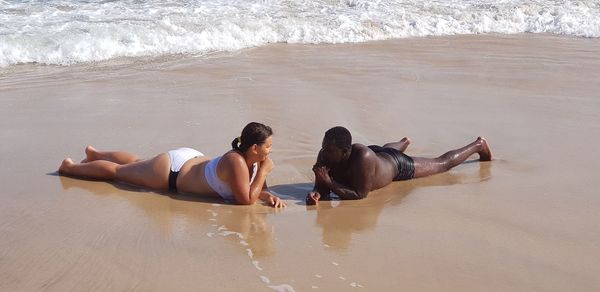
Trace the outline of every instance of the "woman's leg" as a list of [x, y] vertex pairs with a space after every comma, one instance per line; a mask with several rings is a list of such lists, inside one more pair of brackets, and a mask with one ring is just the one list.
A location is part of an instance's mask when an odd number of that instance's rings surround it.
[[103, 160], [97, 160], [78, 164], [73, 162], [69, 157], [63, 161], [59, 169], [59, 173], [79, 177], [106, 180], [116, 180], [135, 185], [145, 187], [156, 189], [168, 189], [168, 179], [170, 168], [170, 162], [168, 154], [164, 153], [148, 160], [143, 160], [123, 165], [111, 161]]
[[116, 169], [119, 164], [112, 162], [103, 160], [91, 161], [93, 162], [76, 163], [70, 158], [65, 158], [62, 163], [58, 170], [60, 174], [89, 178], [107, 180], [112, 180], [116, 178]]
[[447, 152], [444, 154], [436, 158], [429, 158], [413, 157], [415, 172], [414, 178], [423, 177], [447, 171], [463, 162], [470, 156], [475, 153], [478, 153], [480, 157], [479, 161], [490, 161], [492, 157], [491, 151], [487, 142], [484, 138], [478, 137], [475, 141], [461, 148]]
[[411, 140], [407, 137], [405, 137], [400, 140], [401, 141], [389, 143], [383, 145], [384, 148], [393, 148], [399, 150], [400, 152], [404, 152], [407, 148], [411, 142]]
[[98, 160], [104, 160], [116, 163], [117, 164], [127, 164], [135, 162], [141, 160], [140, 157], [135, 154], [127, 152], [121, 151], [99, 151], [90, 145], [86, 147], [85, 151], [86, 155], [85, 159], [81, 161], [81, 163], [90, 162]]

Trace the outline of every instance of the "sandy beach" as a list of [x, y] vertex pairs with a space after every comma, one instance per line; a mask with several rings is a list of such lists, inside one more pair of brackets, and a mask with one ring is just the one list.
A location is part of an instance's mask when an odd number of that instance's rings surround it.
[[[600, 291], [600, 204], [598, 170], [600, 156], [594, 148], [600, 141], [600, 40], [542, 34], [522, 34], [413, 38], [357, 44], [318, 45], [280, 44], [208, 56], [137, 60], [124, 59], [64, 67], [23, 65], [0, 69], [0, 182], [0, 291], [345, 291], [355, 289], [369, 291]], [[181, 146], [193, 147], [212, 157], [223, 154], [244, 126], [249, 121], [265, 122], [275, 130], [273, 160], [277, 166], [268, 179], [271, 189], [285, 199], [289, 207], [279, 211], [263, 205], [239, 206], [201, 197], [174, 195], [113, 183], [72, 179], [55, 175], [60, 162], [67, 156], [82, 160], [86, 144], [105, 150], [126, 150], [148, 157]], [[433, 157], [471, 142], [480, 134], [489, 140], [495, 160], [479, 163], [476, 157], [445, 174], [393, 184], [359, 201], [334, 201], [307, 208], [303, 199], [312, 186], [312, 168], [325, 130], [337, 125], [347, 126], [358, 144], [382, 144], [410, 136], [409, 155]]]

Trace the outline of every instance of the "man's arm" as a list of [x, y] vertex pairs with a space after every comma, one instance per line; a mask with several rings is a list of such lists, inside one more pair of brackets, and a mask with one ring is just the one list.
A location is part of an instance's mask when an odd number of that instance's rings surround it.
[[334, 193], [343, 200], [356, 200], [365, 198], [367, 196], [368, 192], [362, 192], [343, 185], [333, 180], [332, 181], [332, 188], [331, 188]]
[[[313, 192], [318, 192], [321, 198], [329, 199], [331, 190], [331, 188], [327, 186], [326, 182], [323, 181], [319, 176], [315, 174], [315, 184], [313, 190]], [[325, 165], [322, 161], [322, 150], [320, 150], [315, 165], [314, 164], [313, 169], [320, 167]]]
[[319, 175], [330, 190], [340, 197], [340, 199], [347, 200], [353, 200], [362, 199], [366, 197], [371, 189], [372, 181], [375, 171], [376, 161], [377, 157], [365, 152], [361, 152], [355, 160], [350, 162], [351, 180], [351, 185], [347, 186], [338, 182], [333, 178], [330, 177], [327, 169], [327, 173], [321, 168]]
[[319, 200], [323, 199], [325, 200], [329, 200], [331, 191], [329, 188], [323, 185], [316, 182], [315, 183], [315, 187], [314, 185], [313, 191], [309, 192], [306, 197], [306, 204], [309, 205], [315, 205]]
[[315, 183], [312, 191], [307, 194], [306, 201], [307, 205], [313, 205], [317, 203], [321, 198], [326, 199], [330, 198], [331, 189], [327, 185], [327, 183], [322, 180], [317, 174], [316, 169], [321, 168], [319, 167], [324, 167], [324, 163], [322, 161], [322, 150], [320, 150], [318, 154], [316, 163], [313, 166], [313, 172], [315, 172]]
[[329, 199], [330, 197], [331, 189], [322, 183], [316, 181], [313, 190], [313, 192], [315, 192], [319, 193], [321, 199]]

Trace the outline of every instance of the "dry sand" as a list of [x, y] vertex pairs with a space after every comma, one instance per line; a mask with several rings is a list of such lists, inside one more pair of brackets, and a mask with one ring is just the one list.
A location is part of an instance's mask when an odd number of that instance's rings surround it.
[[[512, 36], [470, 36], [410, 39], [360, 44], [307, 46], [282, 44], [207, 57], [136, 61], [120, 60], [107, 64], [55, 67], [26, 65], [0, 70], [0, 182], [0, 291], [129, 291], [268, 291], [278, 289], [337, 291], [356, 289], [375, 291], [600, 291], [600, 181], [597, 170], [600, 156], [595, 149], [600, 140], [600, 40], [529, 34]], [[54, 172], [65, 155], [81, 160], [85, 146], [133, 151], [147, 157], [180, 146], [191, 146], [211, 156], [221, 155], [248, 121], [263, 121], [276, 131], [273, 158], [277, 166], [268, 180], [273, 190], [285, 198], [290, 207], [279, 212], [260, 204], [248, 207], [191, 197], [171, 196], [124, 185], [59, 177]], [[435, 156], [485, 135], [493, 148], [495, 161], [466, 163], [445, 174], [393, 184], [360, 201], [324, 202], [317, 207], [305, 207], [303, 199], [313, 179], [310, 169], [325, 129], [341, 124], [353, 131], [355, 143], [380, 144], [409, 136], [414, 141], [406, 153], [418, 156]]]

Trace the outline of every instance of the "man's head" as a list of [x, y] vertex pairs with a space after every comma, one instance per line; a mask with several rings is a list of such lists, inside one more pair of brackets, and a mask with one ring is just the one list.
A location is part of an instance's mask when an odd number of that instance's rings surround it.
[[324, 162], [329, 165], [337, 164], [343, 161], [347, 160], [350, 154], [352, 146], [352, 137], [349, 131], [345, 127], [337, 126], [327, 130], [323, 139], [321, 152]]

